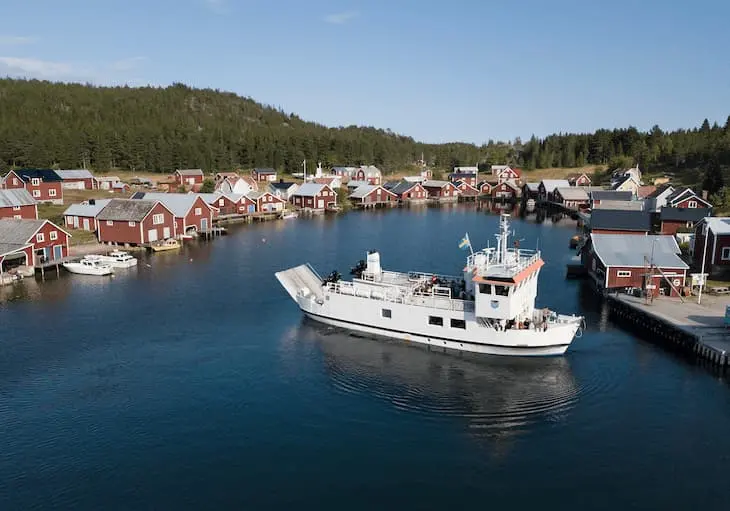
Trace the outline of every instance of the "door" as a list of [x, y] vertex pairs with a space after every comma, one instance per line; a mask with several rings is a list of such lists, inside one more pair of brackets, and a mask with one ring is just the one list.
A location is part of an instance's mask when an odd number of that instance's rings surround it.
[[[90, 223], [88, 218], [84, 218], [86, 219], [83, 219], [83, 229], [86, 230], [90, 230]], [[78, 227], [78, 225], [75, 226]]]
[[163, 236], [165, 239], [170, 238], [170, 228], [168, 227], [164, 227], [163, 230]]
[[255, 211], [255, 205], [252, 204], [248, 206], [248, 213], [254, 213]]
[[79, 226], [79, 218], [76, 216], [74, 216], [73, 219], [72, 224], [74, 228], [78, 228]]
[[324, 201], [323, 199], [319, 199], [318, 202], [318, 209], [324, 209]]
[[157, 229], [150, 229], [148, 232], [148, 240], [149, 242], [153, 242], [158, 240], [158, 234]]
[[201, 221], [201, 231], [204, 232], [208, 230], [208, 219], [206, 218], [202, 218]]
[[53, 259], [58, 260], [63, 258], [63, 246], [61, 245], [56, 245], [54, 246], [53, 247]]

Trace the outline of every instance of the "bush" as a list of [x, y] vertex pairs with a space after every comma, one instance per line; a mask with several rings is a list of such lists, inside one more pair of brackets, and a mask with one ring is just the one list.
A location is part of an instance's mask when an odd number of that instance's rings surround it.
[[215, 184], [211, 178], [206, 178], [203, 182], [201, 186], [200, 192], [203, 193], [213, 193], [215, 190]]

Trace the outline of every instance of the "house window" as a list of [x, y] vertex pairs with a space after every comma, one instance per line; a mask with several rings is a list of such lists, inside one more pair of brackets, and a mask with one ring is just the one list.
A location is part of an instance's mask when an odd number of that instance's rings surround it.
[[443, 318], [441, 317], [433, 316], [429, 316], [429, 325], [439, 326], [443, 326]]
[[48, 193], [50, 197], [55, 197], [56, 195], [56, 190], [54, 189], [50, 189], [49, 188]]
[[32, 178], [31, 181], [31, 185], [34, 186], [39, 186], [40, 184], [40, 178]]
[[621, 278], [630, 277], [631, 275], [631, 271], [622, 270], [618, 270], [620, 271], [617, 271], [617, 277]]
[[54, 230], [49, 233], [49, 236], [50, 240], [54, 241], [58, 239], [58, 235], [57, 231]]
[[153, 217], [153, 225], [159, 225], [164, 223], [164, 215], [162, 214], [154, 214]]
[[21, 209], [20, 206], [13, 206], [13, 211], [19, 211]]
[[129, 227], [134, 227], [136, 226], [136, 222], [134, 221], [129, 221], [128, 224]]
[[688, 202], [688, 208], [697, 208], [698, 204], [697, 201], [692, 200]]
[[224, 206], [225, 204], [225, 203], [224, 199], [220, 199], [218, 202], [219, 206]]
[[43, 233], [37, 233], [36, 237], [36, 241], [39, 243], [41, 243], [45, 241], [45, 238]]
[[13, 185], [16, 185], [16, 187], [19, 183], [17, 178], [13, 178]]
[[723, 247], [721, 256], [722, 260], [730, 260], [730, 247]]
[[391, 309], [381, 309], [381, 316], [384, 318], [390, 318], [392, 317], [392, 313]]
[[465, 320], [457, 319], [452, 319], [451, 318], [450, 323], [451, 328], [467, 329], [466, 328], [466, 324]]
[[115, 223], [111, 220], [107, 220], [106, 223], [107, 226], [113, 226], [114, 224]]
[[196, 216], [200, 216], [202, 213], [202, 209], [200, 208], [195, 208], [194, 213]]
[[40, 190], [35, 189], [35, 190], [32, 191], [32, 194], [34, 198], [39, 198], [41, 195]]

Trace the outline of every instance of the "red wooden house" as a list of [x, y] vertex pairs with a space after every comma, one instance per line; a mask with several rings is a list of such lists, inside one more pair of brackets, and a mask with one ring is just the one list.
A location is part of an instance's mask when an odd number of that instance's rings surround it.
[[712, 208], [712, 205], [706, 200], [696, 194], [691, 188], [685, 187], [681, 187], [674, 190], [666, 199], [666, 206], [676, 208]]
[[177, 236], [174, 214], [160, 202], [155, 200], [113, 199], [102, 210], [97, 217], [98, 221], [97, 237], [101, 243], [142, 245]]
[[371, 185], [378, 185], [382, 184], [382, 174], [380, 170], [376, 167], [371, 165], [366, 165], [368, 166], [363, 166], [357, 169], [357, 170], [351, 178], [357, 181], [364, 181]]
[[290, 197], [290, 202], [297, 208], [307, 208], [317, 210], [324, 210], [329, 209], [337, 204], [337, 194], [331, 187], [325, 184], [309, 183], [305, 183], [298, 188]]
[[49, 202], [55, 204], [63, 204], [63, 192], [62, 181], [59, 175], [54, 171], [50, 169], [16, 169], [9, 172], [3, 179], [3, 188], [8, 189], [14, 189], [25, 188], [37, 202]]
[[479, 191], [479, 194], [485, 196], [491, 196], [492, 188], [498, 183], [494, 182], [483, 181], [479, 183], [478, 183], [477, 187]]
[[260, 182], [273, 182], [277, 180], [277, 173], [275, 169], [271, 168], [254, 168], [252, 171], [252, 176], [255, 181]]
[[521, 170], [518, 168], [513, 168], [509, 166], [505, 166], [505, 167], [497, 171], [496, 176], [498, 183], [509, 182], [515, 185], [521, 178]]
[[520, 190], [516, 185], [509, 181], [504, 181], [492, 187], [491, 194], [492, 198], [498, 200], [505, 200], [509, 201], [517, 199], [519, 196]]
[[458, 186], [458, 182], [464, 182], [473, 187], [477, 187], [477, 173], [467, 172], [454, 172], [449, 174], [449, 181], [453, 183]]
[[650, 213], [642, 211], [627, 210], [593, 209], [588, 224], [592, 233], [647, 235], [651, 230], [652, 223]]
[[448, 181], [432, 180], [428, 180], [421, 183], [423, 187], [427, 192], [429, 199], [441, 201], [454, 201], [458, 199], [458, 190], [454, 184]]
[[14, 189], [4, 190], [0, 189], [0, 218], [33, 219], [38, 219], [37, 208], [37, 203], [26, 189]]
[[712, 213], [711, 208], [678, 208], [662, 207], [659, 216], [661, 234], [669, 235], [673, 235], [680, 231], [689, 232], [694, 229], [695, 225], [706, 217], [710, 217]]
[[592, 181], [590, 177], [586, 173], [574, 174], [569, 174], [567, 177], [568, 183], [569, 181], [570, 186], [590, 186]]
[[605, 292], [630, 288], [640, 288], [653, 295], [677, 296], [685, 284], [686, 274], [688, 266], [680, 257], [681, 251], [674, 237], [661, 235], [637, 236], [618, 234], [601, 234], [591, 233], [586, 243], [581, 250], [582, 261], [588, 272], [599, 288]]
[[466, 181], [459, 181], [454, 183], [459, 191], [459, 196], [463, 198], [474, 198], [478, 196], [479, 192], [478, 188], [474, 185], [473, 185]]
[[0, 222], [0, 245], [4, 254], [2, 258], [4, 262], [14, 259], [23, 258], [26, 266], [39, 266], [52, 262], [61, 260], [69, 255], [69, 243], [71, 235], [48, 220], [38, 220], [3, 218]]
[[188, 193], [159, 193], [137, 192], [132, 195], [131, 199], [136, 200], [152, 200], [161, 202], [166, 208], [172, 212], [175, 218], [175, 229], [178, 235], [200, 233], [208, 232], [212, 226], [213, 217], [215, 216], [215, 207], [206, 202], [200, 194]]
[[706, 217], [695, 224], [695, 234], [691, 249], [694, 263], [697, 269], [702, 269], [704, 259], [705, 273], [715, 273], [719, 270], [723, 270], [723, 273], [730, 268], [730, 218], [726, 217]]
[[349, 198], [353, 204], [363, 207], [388, 206], [397, 204], [399, 196], [380, 185], [361, 185], [350, 194]]
[[179, 186], [184, 186], [194, 190], [199, 189], [204, 180], [204, 174], [202, 169], [178, 169], [173, 174], [175, 182]]
[[283, 199], [274, 195], [270, 192], [257, 191], [253, 191], [246, 194], [246, 197], [256, 205], [256, 213], [266, 213], [279, 212], [285, 209], [287, 202]]
[[62, 181], [62, 187], [66, 189], [94, 190], [96, 181], [93, 175], [89, 170], [83, 169], [78, 169], [76, 170], [59, 170], [55, 171], [60, 177]]
[[78, 204], [72, 204], [64, 213], [64, 225], [69, 228], [78, 229], [94, 232], [98, 231], [98, 222], [97, 218], [102, 209], [112, 200], [110, 199], [89, 199], [88, 201]]
[[418, 182], [411, 182], [403, 180], [399, 182], [389, 190], [397, 196], [399, 201], [411, 203], [420, 202], [425, 202], [428, 198], [428, 193], [424, 187]]

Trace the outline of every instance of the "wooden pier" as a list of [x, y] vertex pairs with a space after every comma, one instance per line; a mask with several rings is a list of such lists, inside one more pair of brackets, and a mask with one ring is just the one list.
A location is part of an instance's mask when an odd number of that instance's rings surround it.
[[725, 297], [707, 296], [701, 305], [696, 303], [696, 297], [683, 300], [666, 297], [657, 298], [647, 303], [646, 299], [625, 294], [606, 296], [610, 313], [617, 322], [631, 327], [655, 343], [683, 353], [697, 357], [708, 362], [711, 366], [727, 369], [730, 365], [730, 331], [724, 324], [725, 307], [730, 301]]

